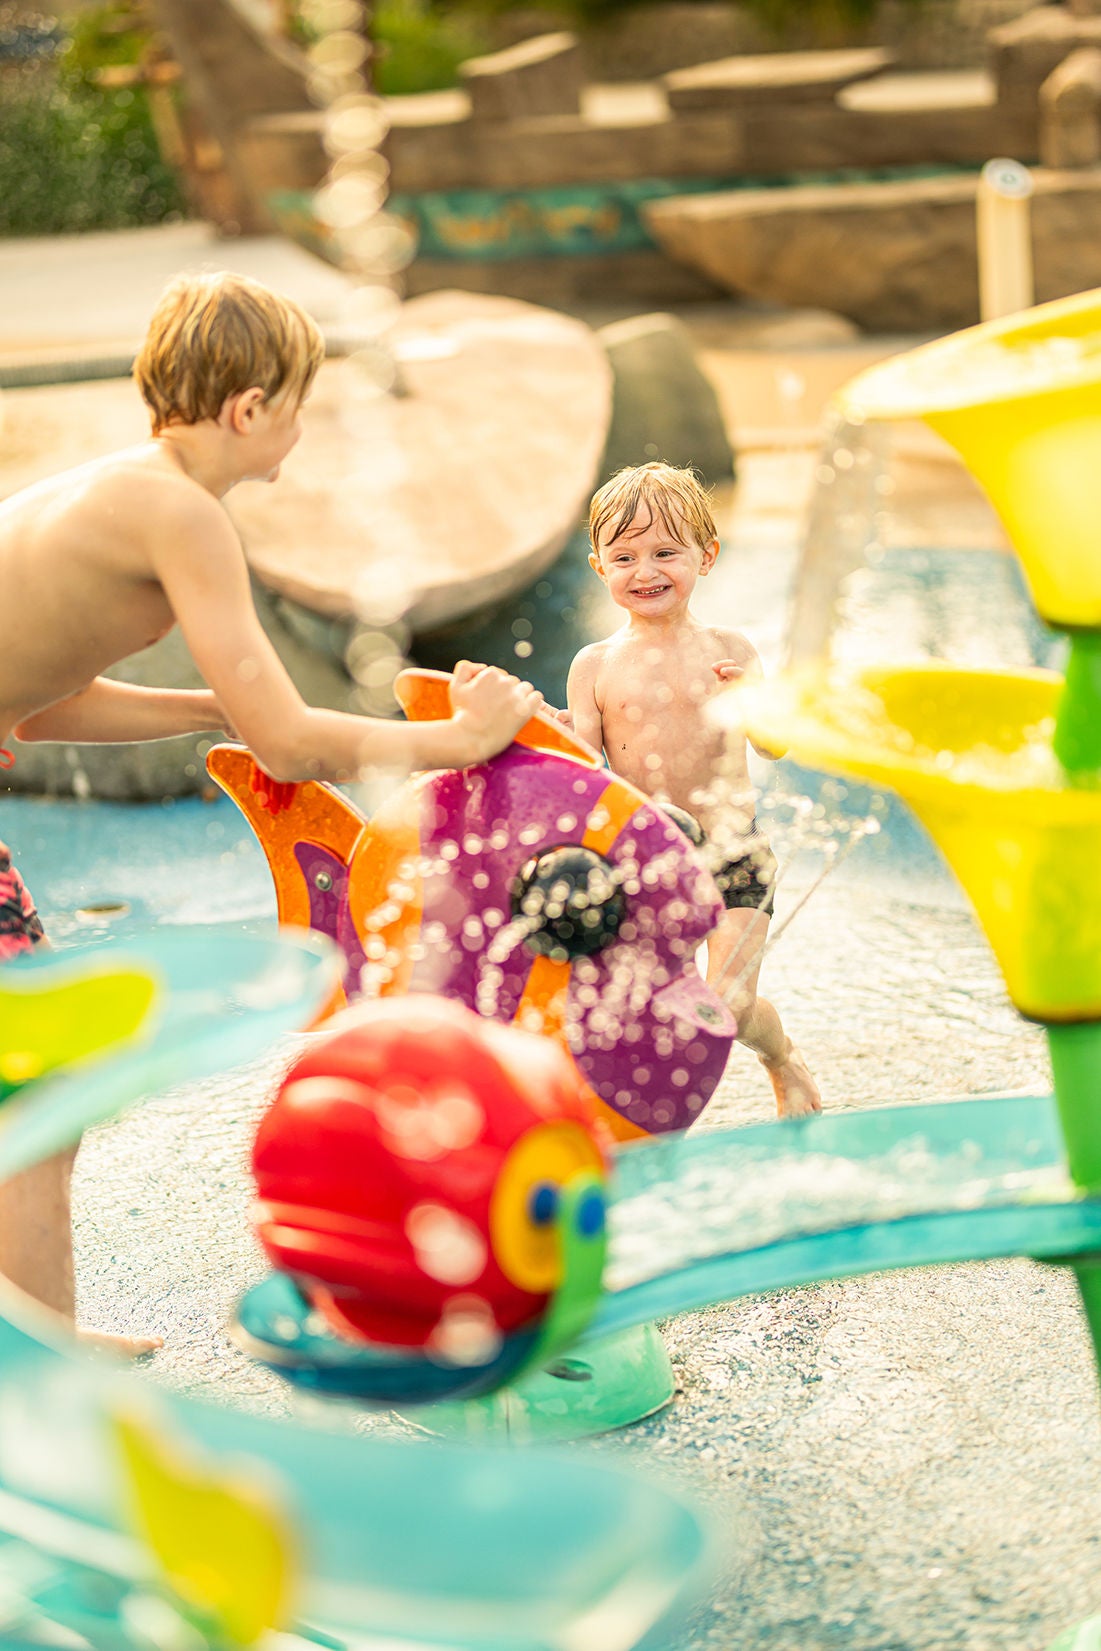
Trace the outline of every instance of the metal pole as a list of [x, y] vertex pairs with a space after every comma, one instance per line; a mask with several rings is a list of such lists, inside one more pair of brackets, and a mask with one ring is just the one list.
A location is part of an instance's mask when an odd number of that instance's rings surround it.
[[1029, 202], [1034, 188], [1030, 170], [1012, 159], [998, 158], [987, 162], [980, 176], [977, 193], [977, 237], [980, 314], [984, 322], [1028, 308], [1034, 303], [1034, 291]]

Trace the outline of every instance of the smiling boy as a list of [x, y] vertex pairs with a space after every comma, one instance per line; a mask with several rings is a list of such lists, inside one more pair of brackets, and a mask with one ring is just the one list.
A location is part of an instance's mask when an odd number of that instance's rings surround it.
[[572, 662], [567, 685], [568, 710], [575, 732], [605, 754], [612, 769], [658, 801], [689, 813], [688, 830], [700, 835], [727, 911], [708, 939], [708, 981], [726, 994], [739, 1023], [738, 1040], [755, 1052], [771, 1078], [780, 1116], [799, 1116], [821, 1109], [817, 1086], [771, 1004], [756, 993], [759, 961], [770, 922], [775, 861], [756, 826], [745, 739], [734, 740], [708, 723], [705, 704], [725, 683], [762, 670], [755, 650], [739, 631], [702, 623], [688, 607], [698, 579], [711, 573], [720, 546], [706, 493], [692, 472], [656, 462], [619, 471], [593, 498], [590, 510], [591, 565], [627, 619], [611, 637], [583, 648]]

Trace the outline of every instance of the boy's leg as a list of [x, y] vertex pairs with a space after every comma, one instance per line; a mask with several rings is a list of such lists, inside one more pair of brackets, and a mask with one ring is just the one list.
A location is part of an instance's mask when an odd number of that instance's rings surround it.
[[[75, 1148], [26, 1170], [0, 1186], [0, 1274], [36, 1300], [72, 1320], [75, 1302], [70, 1216], [70, 1186]], [[44, 943], [43, 929], [29, 893], [13, 863], [8, 846], [0, 841], [0, 964]]]
[[822, 1110], [819, 1091], [803, 1059], [790, 1040], [772, 1003], [757, 994], [757, 981], [770, 919], [766, 912], [756, 907], [735, 907], [727, 910], [708, 940], [707, 982], [727, 1001], [738, 1023], [737, 1039], [756, 1054], [770, 1076], [780, 1117], [797, 1117]]
[[[74, 1146], [0, 1184], [0, 1275], [39, 1304], [61, 1315], [69, 1329], [75, 1328], [75, 1292], [71, 1226], [71, 1186], [73, 1165], [77, 1150]], [[162, 1338], [135, 1337], [95, 1332], [80, 1332], [81, 1342], [106, 1347], [124, 1356], [137, 1357], [163, 1346]]]
[[[28, 1295], [72, 1321], [74, 1315], [75, 1297], [71, 1234], [70, 1193], [74, 1148], [32, 1167], [0, 1185], [0, 1274]], [[0, 963], [15, 957], [44, 942], [42, 926], [29, 893], [13, 863], [7, 845], [0, 842]]]
[[[61, 1314], [72, 1327], [75, 1317], [75, 1289], [71, 1229], [71, 1179], [76, 1150], [74, 1146], [0, 1184], [0, 1275], [42, 1305]], [[0, 841], [0, 963], [45, 943], [43, 928], [30, 895], [12, 861], [7, 845]], [[82, 1338], [133, 1356], [153, 1350], [162, 1345], [160, 1338], [136, 1338], [92, 1333]]]
[[0, 1275], [40, 1303], [73, 1321], [75, 1308], [75, 1293], [71, 1233], [71, 1177], [76, 1148], [72, 1148], [24, 1171], [0, 1185]]

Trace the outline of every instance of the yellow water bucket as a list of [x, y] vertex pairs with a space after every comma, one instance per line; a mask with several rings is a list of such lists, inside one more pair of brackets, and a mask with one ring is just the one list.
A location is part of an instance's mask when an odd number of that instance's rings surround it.
[[901, 668], [871, 667], [851, 672], [820, 666], [771, 681], [735, 685], [716, 701], [715, 712], [728, 726], [745, 729], [754, 740], [812, 767], [853, 777], [898, 792], [926, 827], [968, 894], [1002, 970], [1010, 996], [1022, 1014], [1054, 1023], [1101, 1018], [1101, 902], [1092, 897], [1101, 864], [1101, 789], [1069, 784], [1051, 750], [1052, 730], [1063, 682], [1058, 674], [1036, 671], [997, 672], [930, 663]]
[[1094, 290], [974, 327], [882, 363], [855, 378], [837, 396], [834, 407], [851, 422], [921, 418], [955, 447], [994, 505], [1021, 560], [1039, 614], [1060, 628], [1101, 627], [1101, 292]]

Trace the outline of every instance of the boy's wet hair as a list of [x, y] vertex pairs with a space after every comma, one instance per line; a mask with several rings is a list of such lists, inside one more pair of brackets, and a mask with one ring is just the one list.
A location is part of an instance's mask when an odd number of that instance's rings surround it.
[[647, 527], [657, 517], [674, 539], [682, 542], [685, 529], [702, 549], [718, 537], [710, 506], [709, 493], [693, 470], [655, 461], [621, 469], [594, 494], [590, 507], [589, 530], [593, 550], [599, 554], [601, 536], [610, 541], [616, 539], [630, 527], [640, 509], [648, 511]]
[[263, 390], [268, 403], [288, 394], [298, 403], [304, 398], [324, 356], [324, 341], [316, 324], [296, 303], [247, 277], [224, 272], [179, 277], [166, 288], [153, 314], [144, 343], [133, 365], [133, 376], [152, 416], [153, 434], [175, 424], [189, 425], [218, 417], [227, 399], [254, 386]]

